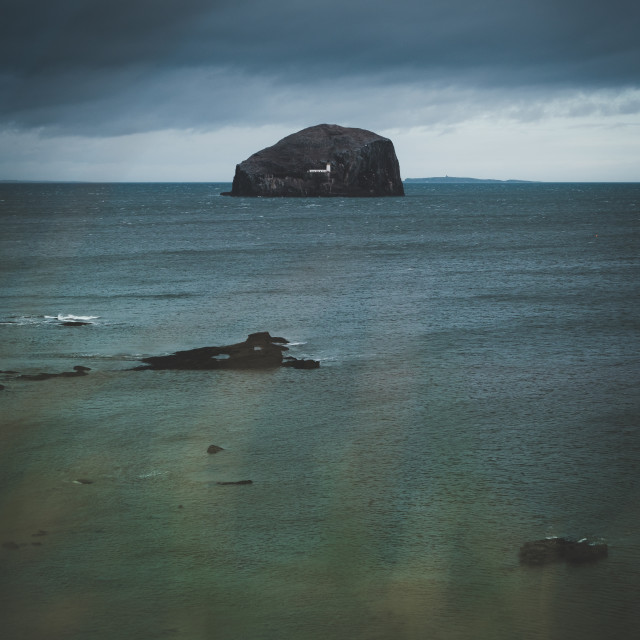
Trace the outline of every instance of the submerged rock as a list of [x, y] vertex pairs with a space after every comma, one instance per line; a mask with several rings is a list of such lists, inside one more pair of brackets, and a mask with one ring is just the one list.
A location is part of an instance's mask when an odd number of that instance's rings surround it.
[[521, 563], [532, 565], [540, 565], [555, 562], [565, 561], [573, 563], [579, 563], [595, 561], [608, 555], [608, 547], [606, 543], [589, 541], [588, 539], [575, 540], [561, 537], [552, 537], [525, 543], [519, 550], [519, 558]]
[[221, 447], [213, 444], [208, 447], [207, 452], [207, 453], [211, 454], [215, 454], [219, 452], [225, 450]]
[[[284, 363], [283, 352], [289, 350], [285, 345], [287, 340], [283, 338], [270, 336], [269, 332], [257, 332], [249, 335], [244, 342], [218, 347], [203, 347], [179, 352], [165, 356], [155, 356], [141, 359], [147, 366], [136, 367], [135, 370], [153, 369], [158, 370], [170, 369], [185, 370], [268, 369], [283, 366], [295, 367], [297, 363], [312, 363], [316, 361], [300, 360], [289, 357]], [[303, 364], [297, 368], [318, 368], [319, 362], [314, 365]]]
[[6, 549], [15, 550], [19, 549], [20, 545], [13, 541], [7, 541], [2, 543], [2, 547]]
[[337, 125], [323, 124], [307, 128], [284, 138], [272, 146], [257, 152], [237, 166], [231, 192], [226, 192], [221, 195], [258, 197], [361, 197], [404, 196], [404, 190], [398, 162], [392, 141], [377, 134], [363, 129], [342, 127]]
[[215, 484], [219, 485], [249, 485], [253, 483], [252, 480], [241, 480], [239, 481], [220, 481]]

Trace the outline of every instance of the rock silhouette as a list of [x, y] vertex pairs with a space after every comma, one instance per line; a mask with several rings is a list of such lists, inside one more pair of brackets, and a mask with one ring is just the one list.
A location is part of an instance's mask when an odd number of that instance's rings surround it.
[[563, 561], [574, 563], [579, 563], [595, 561], [608, 555], [608, 545], [602, 542], [591, 542], [585, 538], [580, 540], [558, 537], [554, 537], [525, 543], [520, 549], [519, 554], [520, 562], [524, 564], [537, 565]]
[[308, 369], [320, 367], [317, 361], [292, 358], [283, 359], [283, 352], [289, 350], [285, 345], [289, 341], [279, 337], [273, 337], [267, 332], [257, 332], [249, 335], [247, 339], [243, 342], [225, 346], [204, 347], [178, 352], [171, 355], [146, 357], [142, 359], [146, 366], [135, 367], [136, 370], [152, 369], [157, 370], [169, 369], [186, 370], [265, 369], [277, 368], [281, 366]]
[[362, 197], [403, 196], [404, 192], [399, 165], [392, 141], [365, 129], [342, 127], [338, 125], [320, 124], [300, 131], [284, 138], [272, 146], [257, 152], [237, 166], [231, 191], [222, 195], [258, 197]]
[[72, 377], [81, 377], [86, 375], [91, 369], [84, 366], [78, 365], [73, 367], [73, 371], [57, 373], [47, 373], [27, 374], [19, 375], [18, 379], [34, 381], [39, 381], [59, 377], [71, 378]]

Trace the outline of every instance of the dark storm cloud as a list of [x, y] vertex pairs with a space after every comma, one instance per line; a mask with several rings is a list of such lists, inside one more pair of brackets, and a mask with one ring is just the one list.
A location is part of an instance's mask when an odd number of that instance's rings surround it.
[[332, 82], [347, 84], [366, 77], [369, 87], [425, 83], [491, 90], [581, 88], [586, 90], [638, 87], [640, 65], [637, 4], [626, 0], [612, 0], [607, 3], [579, 0], [402, 0], [392, 3], [380, 0], [326, 0], [317, 3], [294, 0], [106, 0], [4, 0], [0, 32], [0, 119], [18, 126], [58, 126], [68, 130], [91, 125], [105, 132], [125, 132], [171, 126], [205, 126], [250, 119], [272, 99], [285, 100], [289, 92], [329, 90]]

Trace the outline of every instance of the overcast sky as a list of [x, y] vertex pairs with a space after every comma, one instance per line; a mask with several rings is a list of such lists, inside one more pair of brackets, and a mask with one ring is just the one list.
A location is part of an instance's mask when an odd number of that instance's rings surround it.
[[442, 175], [560, 181], [640, 181], [640, 4], [635, 0], [287, 0], [0, 0], [0, 179], [179, 181], [231, 181], [236, 164], [255, 152], [304, 127], [326, 122], [364, 128], [393, 139], [404, 178]]

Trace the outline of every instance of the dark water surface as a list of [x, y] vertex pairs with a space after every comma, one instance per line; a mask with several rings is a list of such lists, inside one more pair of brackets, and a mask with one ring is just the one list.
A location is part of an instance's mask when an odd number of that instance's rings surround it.
[[[407, 197], [383, 199], [231, 199], [218, 196], [229, 185], [209, 184], [0, 184], [0, 339], [3, 371], [63, 372], [78, 364], [92, 368], [88, 376], [31, 381], [0, 373], [0, 544], [0, 580], [1, 636], [13, 639], [403, 639], [589, 639], [637, 637], [640, 594], [640, 184], [406, 185]], [[261, 329], [290, 339], [292, 356], [320, 359], [321, 369], [256, 372], [129, 371], [139, 357], [238, 341]], [[520, 566], [517, 555], [521, 543], [551, 535], [587, 536], [608, 542], [609, 558], [591, 565]], [[216, 482], [253, 479], [251, 486], [219, 486]], [[63, 320], [84, 319], [88, 326], [64, 327]], [[225, 449], [214, 456], [205, 452], [213, 442]]]

